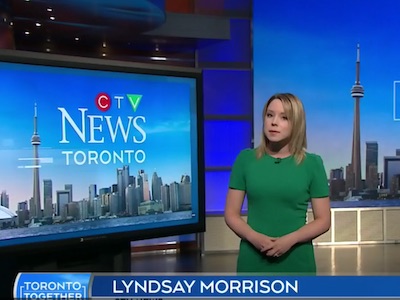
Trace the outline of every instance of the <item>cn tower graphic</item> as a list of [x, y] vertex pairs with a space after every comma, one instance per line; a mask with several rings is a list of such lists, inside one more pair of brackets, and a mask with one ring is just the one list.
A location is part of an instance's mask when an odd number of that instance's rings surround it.
[[37, 130], [37, 106], [35, 102], [34, 111], [34, 131], [31, 139], [31, 143], [33, 147], [33, 196], [34, 210], [35, 217], [40, 217], [41, 215], [40, 189], [39, 170], [39, 157], [38, 148], [40, 144], [40, 137]]
[[362, 190], [361, 171], [360, 143], [360, 100], [364, 95], [364, 89], [360, 82], [360, 48], [358, 44], [357, 46], [356, 74], [355, 84], [352, 87], [351, 91], [351, 95], [354, 99], [354, 116], [353, 133], [352, 154], [351, 165], [353, 173], [353, 185], [352, 185], [355, 190]]

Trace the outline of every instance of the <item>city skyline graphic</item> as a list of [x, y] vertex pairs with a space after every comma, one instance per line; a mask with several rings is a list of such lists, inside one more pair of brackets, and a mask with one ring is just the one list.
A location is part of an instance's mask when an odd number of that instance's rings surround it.
[[[395, 8], [400, 6], [384, 0], [378, 7], [358, 0], [350, 2], [332, 1], [323, 4], [317, 1], [311, 0], [300, 3], [293, 0], [281, 2], [255, 0], [254, 6], [254, 136], [255, 146], [259, 144], [262, 125], [261, 114], [262, 108], [269, 96], [277, 92], [293, 92], [303, 101], [306, 111], [307, 125], [308, 151], [319, 154], [323, 158], [328, 179], [341, 179], [347, 190], [372, 190], [378, 188], [386, 189], [390, 193], [397, 193], [400, 170], [397, 164], [400, 145], [394, 137], [398, 134], [400, 127], [400, 106], [396, 97], [396, 82], [400, 80], [398, 49], [399, 45], [393, 38], [400, 28], [400, 22], [395, 13]], [[385, 16], [385, 21], [381, 22], [378, 16]], [[376, 199], [376, 195], [370, 195], [370, 199]]]
[[[0, 73], [5, 80], [0, 88], [0, 94], [5, 99], [12, 99], [9, 105], [0, 108], [0, 115], [5, 124], [0, 130], [0, 149], [3, 171], [0, 180], [0, 189], [6, 193], [9, 209], [14, 212], [18, 210], [18, 204], [25, 201], [37, 211], [46, 210], [45, 199], [45, 184], [51, 182], [53, 204], [57, 203], [57, 191], [64, 191], [71, 187], [71, 197], [74, 202], [90, 199], [90, 187], [96, 185], [97, 193], [102, 189], [113, 189], [118, 183], [118, 171], [127, 168], [131, 182], [134, 175], [136, 185], [141, 173], [149, 177], [149, 193], [152, 198], [151, 177], [154, 173], [166, 185], [182, 182], [185, 175], [191, 183], [196, 179], [196, 170], [191, 167], [196, 144], [192, 141], [196, 128], [191, 119], [191, 115], [195, 101], [195, 81], [189, 78], [168, 78], [161, 76], [65, 69], [40, 66], [24, 66], [7, 63], [0, 63]], [[110, 96], [111, 101], [108, 109], [102, 112], [96, 102], [99, 92]], [[132, 104], [132, 96], [141, 95], [139, 100]], [[167, 102], [172, 114], [164, 108]], [[22, 89], [19, 82], [28, 82]]]

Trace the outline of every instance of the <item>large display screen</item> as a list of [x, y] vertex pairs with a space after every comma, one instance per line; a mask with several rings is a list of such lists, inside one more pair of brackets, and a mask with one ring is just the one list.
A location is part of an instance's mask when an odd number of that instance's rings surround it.
[[11, 51], [0, 51], [0, 96], [2, 103], [0, 107], [0, 170], [1, 203], [0, 210], [0, 249], [18, 245], [73, 241], [79, 242], [95, 238], [123, 237], [131, 240], [204, 231], [204, 197], [202, 123], [201, 74], [199, 70], [139, 65], [132, 63]]
[[[400, 4], [384, 1], [375, 6], [372, 2], [352, 1], [277, 1], [255, 0], [253, 25], [254, 67], [254, 134], [255, 146], [259, 143], [262, 131], [262, 109], [268, 97], [278, 92], [293, 92], [304, 102], [307, 120], [308, 151], [319, 154], [323, 158], [330, 187], [331, 206], [335, 208], [400, 206], [400, 147], [396, 137], [400, 129], [399, 90], [400, 75], [398, 67], [397, 39], [392, 38], [398, 34], [399, 19], [395, 10]], [[378, 16], [385, 16], [383, 23]]]

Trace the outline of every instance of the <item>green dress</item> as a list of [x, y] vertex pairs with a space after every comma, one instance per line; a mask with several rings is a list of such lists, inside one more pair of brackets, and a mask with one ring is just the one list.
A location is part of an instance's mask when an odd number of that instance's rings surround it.
[[[329, 193], [327, 178], [322, 160], [319, 155], [307, 153], [303, 161], [298, 165], [292, 156], [279, 160], [267, 154], [257, 160], [255, 149], [246, 149], [239, 154], [233, 166], [228, 187], [245, 191], [248, 203], [248, 212], [247, 221], [250, 227], [256, 231], [272, 237], [279, 237], [295, 231], [305, 225], [308, 205], [311, 198], [318, 198], [327, 197]], [[237, 272], [289, 275], [312, 275], [316, 274], [316, 268], [313, 245], [311, 241], [295, 245], [286, 253], [279, 258], [269, 257], [259, 252], [252, 244], [245, 240], [241, 240], [237, 266]]]

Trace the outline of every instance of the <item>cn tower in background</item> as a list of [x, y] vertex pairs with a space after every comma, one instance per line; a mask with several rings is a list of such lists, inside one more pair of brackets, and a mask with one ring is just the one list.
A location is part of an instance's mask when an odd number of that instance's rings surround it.
[[40, 137], [37, 130], [37, 106], [35, 102], [34, 111], [34, 131], [31, 139], [31, 143], [33, 147], [33, 202], [35, 207], [34, 209], [35, 217], [41, 217], [41, 212], [40, 191], [39, 168], [39, 157], [38, 148], [41, 142], [40, 141]]
[[360, 141], [360, 100], [364, 95], [364, 89], [360, 82], [360, 48], [358, 44], [357, 46], [356, 74], [356, 79], [354, 84], [351, 90], [351, 95], [354, 99], [354, 115], [353, 134], [352, 153], [351, 166], [353, 173], [353, 188], [356, 190], [362, 190], [361, 169]]

